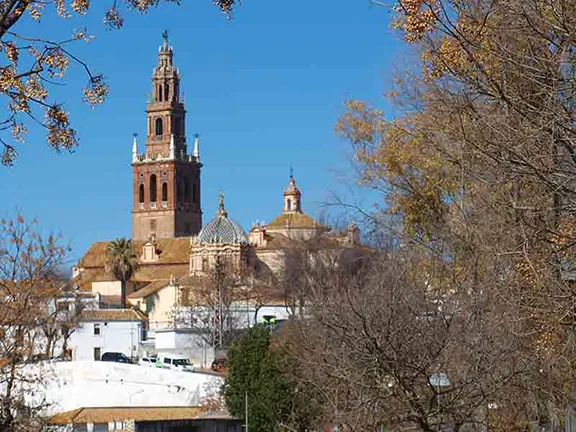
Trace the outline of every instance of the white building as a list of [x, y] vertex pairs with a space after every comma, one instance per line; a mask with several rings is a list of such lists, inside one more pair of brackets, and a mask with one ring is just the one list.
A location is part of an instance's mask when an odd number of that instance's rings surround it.
[[146, 323], [147, 319], [145, 315], [139, 311], [131, 309], [96, 309], [82, 311], [78, 327], [70, 337], [69, 345], [72, 351], [72, 360], [100, 360], [102, 354], [106, 352], [120, 352], [131, 358], [136, 358], [141, 341], [145, 339]]

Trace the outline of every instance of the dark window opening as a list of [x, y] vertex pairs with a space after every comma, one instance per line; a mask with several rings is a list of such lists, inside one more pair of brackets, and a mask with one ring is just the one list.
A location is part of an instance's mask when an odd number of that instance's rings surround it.
[[145, 194], [144, 189], [144, 185], [142, 184], [140, 184], [139, 189], [139, 203], [144, 203], [144, 196]]
[[101, 330], [100, 325], [99, 323], [95, 323], [94, 326], [94, 335], [99, 335], [101, 334]]
[[162, 101], [162, 95], [163, 97], [162, 91], [162, 87], [160, 84], [158, 87], [158, 99], [161, 103]]
[[289, 198], [287, 201], [287, 210], [290, 211], [292, 210], [292, 202]]
[[184, 181], [184, 198], [185, 202], [188, 202], [190, 199], [190, 182], [189, 178], [185, 178]]
[[157, 200], [157, 179], [155, 174], [150, 175], [150, 202], [156, 202]]
[[179, 182], [178, 181], [177, 188], [177, 200], [179, 203], [182, 202], [182, 184]]
[[165, 87], [164, 97], [165, 101], [170, 101], [169, 95], [170, 91], [170, 87], [169, 84], [166, 84]]
[[155, 122], [155, 134], [158, 136], [163, 135], [163, 122], [161, 118], [157, 118]]
[[165, 181], [162, 185], [162, 201], [167, 202], [168, 200], [168, 186], [166, 182]]
[[182, 121], [180, 118], [176, 118], [175, 120], [174, 131], [176, 135], [183, 135], [182, 125]]

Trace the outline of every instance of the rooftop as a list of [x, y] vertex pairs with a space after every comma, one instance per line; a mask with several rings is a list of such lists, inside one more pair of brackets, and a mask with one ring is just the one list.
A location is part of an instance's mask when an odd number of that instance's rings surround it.
[[311, 228], [326, 229], [323, 225], [317, 223], [314, 219], [307, 215], [303, 213], [297, 212], [293, 212], [289, 213], [282, 213], [272, 221], [265, 226], [269, 229], [271, 228], [282, 229], [286, 228], [286, 227], [294, 229], [303, 228]]
[[81, 321], [143, 321], [148, 318], [141, 312], [133, 309], [96, 309], [94, 310], [86, 310], [82, 311], [80, 318]]
[[[94, 408], [81, 408], [57, 414], [49, 420], [49, 424], [55, 425], [95, 423], [106, 423], [112, 421], [130, 420], [139, 421], [158, 421], [181, 420], [190, 420], [200, 417], [204, 419], [212, 418], [205, 407], [96, 407]], [[219, 414], [214, 418], [225, 418]]]
[[228, 217], [228, 214], [224, 207], [224, 197], [222, 193], [220, 195], [220, 203], [218, 212], [215, 218], [202, 228], [195, 240], [196, 243], [248, 243], [248, 240], [242, 227], [236, 222]]

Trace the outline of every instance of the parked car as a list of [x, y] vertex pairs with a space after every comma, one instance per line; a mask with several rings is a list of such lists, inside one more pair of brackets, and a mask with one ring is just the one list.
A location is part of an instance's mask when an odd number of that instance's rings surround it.
[[132, 363], [131, 359], [124, 354], [119, 352], [107, 352], [101, 355], [101, 361], [115, 362], [131, 364]]
[[215, 358], [211, 365], [211, 368], [213, 371], [220, 372], [224, 371], [226, 368], [226, 362], [227, 364], [226, 358]]
[[159, 354], [156, 364], [156, 367], [158, 367], [181, 371], [192, 372], [194, 371], [194, 366], [190, 362], [188, 358], [184, 356], [176, 354]]
[[143, 357], [139, 359], [138, 364], [141, 365], [151, 367], [155, 367], [156, 365], [157, 359], [154, 357]]

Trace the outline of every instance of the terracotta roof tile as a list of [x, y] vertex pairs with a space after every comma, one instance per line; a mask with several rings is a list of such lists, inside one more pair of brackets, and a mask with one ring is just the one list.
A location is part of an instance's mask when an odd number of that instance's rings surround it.
[[80, 320], [83, 321], [142, 321], [147, 319], [145, 315], [141, 312], [133, 309], [97, 309], [93, 310], [84, 310], [81, 315]]
[[150, 283], [144, 287], [128, 295], [128, 299], [141, 299], [149, 296], [159, 291], [168, 285], [169, 285], [170, 281], [169, 279], [163, 279], [161, 280], [157, 280]]
[[274, 219], [274, 220], [267, 224], [267, 228], [278, 229], [286, 228], [287, 225], [291, 228], [317, 228], [321, 229], [324, 228], [321, 224], [317, 223], [314, 219], [307, 215], [303, 213], [282, 213]]
[[189, 255], [186, 262], [182, 264], [162, 265], [157, 263], [151, 264], [143, 264], [133, 276], [132, 281], [137, 282], [149, 282], [159, 280], [164, 280], [168, 279], [172, 276], [177, 277], [183, 277], [189, 275]]
[[[55, 425], [97, 423], [106, 423], [112, 421], [133, 420], [137, 422], [148, 421], [190, 420], [199, 417], [208, 410], [204, 407], [100, 407], [96, 408], [82, 408], [57, 414], [50, 419], [47, 423]], [[201, 418], [210, 418], [208, 415]]]
[[[179, 264], [188, 263], [189, 259], [190, 241], [189, 237], [175, 238], [157, 239], [156, 243], [159, 254], [159, 259], [156, 263], [165, 264]], [[87, 268], [96, 268], [105, 266], [107, 257], [107, 246], [109, 242], [94, 242], [80, 261], [80, 267]], [[138, 256], [142, 254], [142, 246], [147, 242], [143, 241], [134, 241], [133, 245]]]

